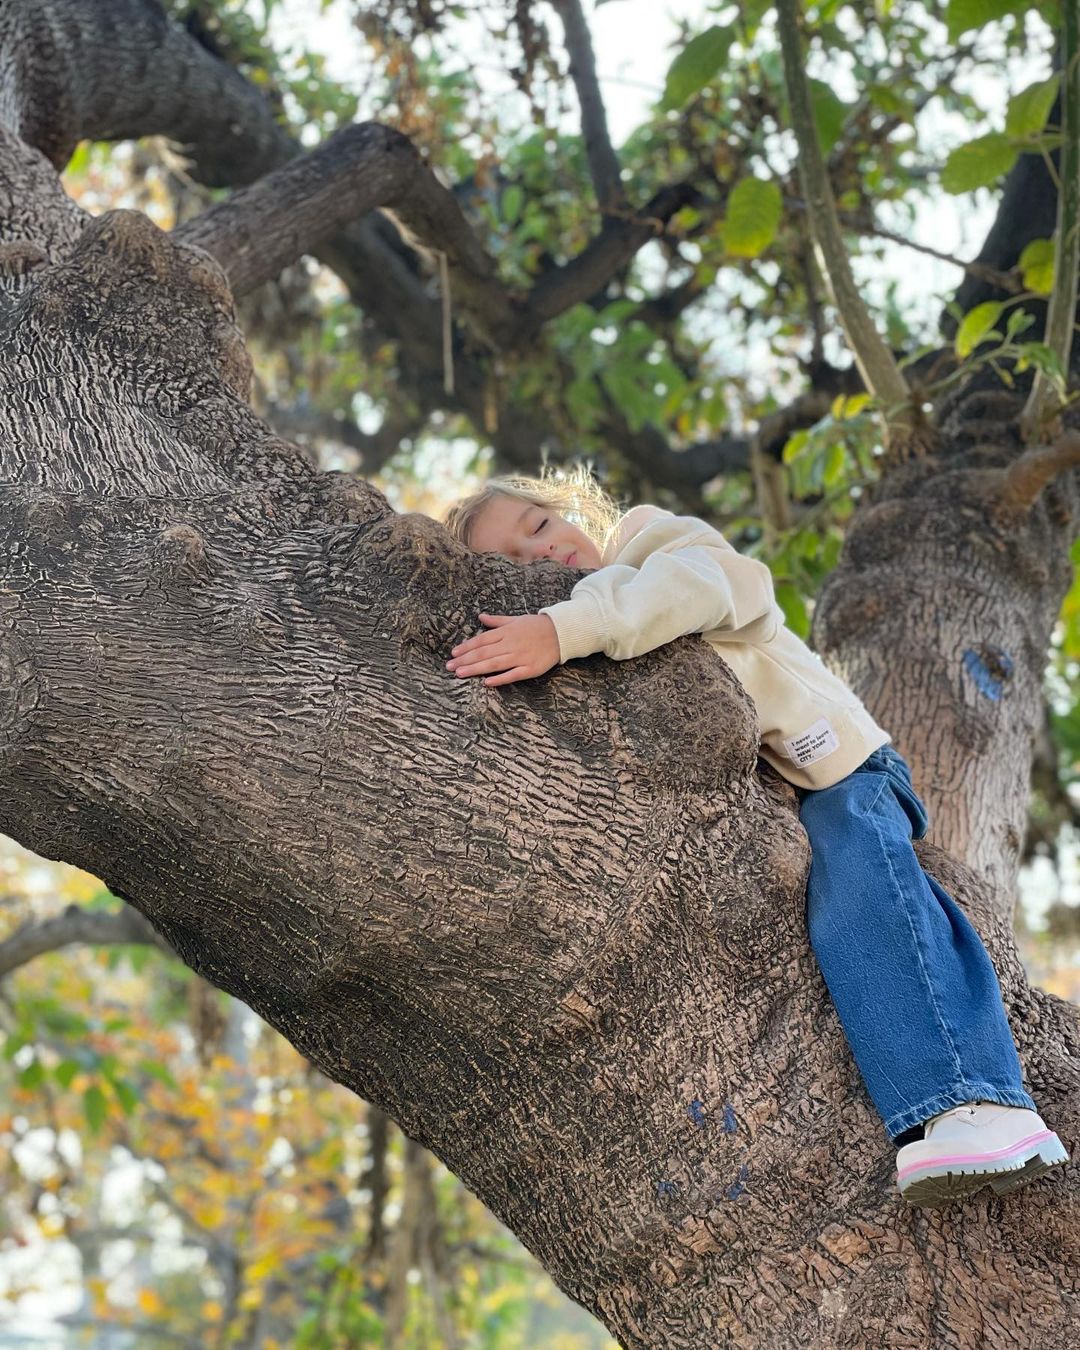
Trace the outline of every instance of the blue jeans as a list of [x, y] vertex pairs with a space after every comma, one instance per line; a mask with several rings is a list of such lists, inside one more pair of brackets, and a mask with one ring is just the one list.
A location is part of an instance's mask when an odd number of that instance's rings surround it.
[[976, 932], [952, 898], [921, 867], [911, 843], [926, 834], [927, 814], [914, 790], [906, 761], [894, 748], [885, 745], [839, 783], [823, 790], [799, 790], [801, 817], [813, 850], [808, 889], [808, 925], [812, 945], [869, 1094], [893, 1139], [961, 1102], [981, 1100], [1035, 1109], [1023, 1088], [1021, 1070], [993, 966]]

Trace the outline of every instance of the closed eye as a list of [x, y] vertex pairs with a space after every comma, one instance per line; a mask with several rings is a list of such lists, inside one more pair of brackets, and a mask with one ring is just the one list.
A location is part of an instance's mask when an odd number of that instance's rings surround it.
[[549, 518], [544, 517], [534, 530], [533, 535], [538, 534], [549, 522]]

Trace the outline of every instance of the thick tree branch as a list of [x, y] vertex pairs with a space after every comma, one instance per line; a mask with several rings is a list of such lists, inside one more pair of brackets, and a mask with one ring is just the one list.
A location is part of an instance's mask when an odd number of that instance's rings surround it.
[[67, 255], [79, 237], [87, 215], [63, 190], [55, 171], [42, 154], [27, 144], [0, 122], [0, 276], [25, 278], [48, 261], [58, 261]]
[[570, 60], [570, 72], [578, 97], [586, 155], [600, 210], [605, 215], [625, 208], [626, 196], [622, 185], [619, 162], [609, 135], [604, 104], [597, 76], [591, 35], [579, 0], [553, 0], [563, 25], [566, 45]]
[[69, 906], [63, 913], [51, 919], [26, 924], [0, 944], [0, 978], [41, 955], [72, 945], [104, 946], [119, 944], [138, 944], [151, 945], [172, 956], [176, 953], [142, 915], [130, 908], [106, 913], [86, 910], [76, 906]]
[[107, 3], [58, 4], [51, 0], [6, 0], [0, 8], [0, 46], [10, 56], [0, 79], [3, 89], [2, 116], [11, 130], [62, 169], [80, 139], [120, 140], [158, 134], [166, 135], [199, 163], [200, 180], [214, 187], [252, 181], [296, 152], [292, 139], [272, 114], [262, 93], [168, 18], [154, 0], [111, 0]]
[[307, 155], [299, 156], [173, 230], [177, 238], [210, 251], [225, 270], [233, 295], [239, 297], [280, 273], [291, 262], [352, 221], [378, 207], [393, 206], [408, 193], [416, 177], [424, 171], [413, 144], [401, 134], [377, 124], [365, 123], [343, 129]]

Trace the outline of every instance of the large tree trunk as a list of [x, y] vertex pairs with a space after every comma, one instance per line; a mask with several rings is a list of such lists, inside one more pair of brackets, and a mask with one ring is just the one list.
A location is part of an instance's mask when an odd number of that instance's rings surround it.
[[[857, 1076], [806, 941], [802, 895], [808, 856], [791, 789], [757, 763], [752, 705], [719, 658], [694, 639], [621, 666], [596, 658], [498, 692], [448, 677], [444, 654], [485, 609], [528, 610], [568, 593], [566, 570], [471, 555], [424, 518], [395, 516], [372, 488], [313, 470], [297, 449], [275, 438], [246, 405], [248, 367], [222, 272], [210, 258], [123, 211], [90, 222], [65, 199], [41, 156], [5, 134], [0, 165], [0, 334], [4, 386], [0, 516], [0, 828], [34, 849], [90, 869], [144, 913], [197, 971], [250, 1004], [321, 1069], [385, 1110], [457, 1172], [575, 1296], [629, 1346], [1073, 1346], [1080, 1307], [1080, 1188], [1074, 1167], [1004, 1202], [980, 1197], [942, 1214], [904, 1210], [891, 1186], [892, 1153]], [[985, 563], [998, 465], [971, 453], [951, 477], [931, 462], [893, 476], [849, 551], [850, 584], [824, 603], [825, 632], [877, 712], [915, 752], [926, 705], [907, 690], [941, 688], [933, 713], [942, 745], [959, 744], [965, 701], [982, 714], [955, 662], [993, 636], [970, 625], [971, 596], [951, 579], [980, 577], [1001, 606], [1002, 648], [1036, 667], [1062, 579], [1063, 526], [1041, 508], [1012, 521], [1018, 557], [1043, 556], [1046, 574]], [[922, 855], [976, 919], [996, 959], [1033, 1090], [1063, 1137], [1075, 1145], [1080, 1121], [1080, 1022], [1076, 1010], [1027, 986], [994, 885], [927, 844]], [[1020, 756], [1026, 703], [1015, 714], [993, 699], [1009, 757]], [[921, 519], [915, 568], [897, 522], [906, 509]], [[885, 631], [916, 648], [893, 647], [887, 672], [874, 654]], [[959, 793], [968, 791], [966, 758], [953, 749]]]
[[1042, 681], [1052, 629], [1073, 573], [1068, 550], [1077, 530], [1078, 485], [1075, 473], [1047, 486], [1033, 505], [1011, 503], [1008, 471], [1023, 452], [1018, 427], [1022, 397], [975, 388], [940, 410], [940, 440], [935, 453], [888, 474], [849, 531], [841, 563], [826, 585], [815, 617], [816, 646], [892, 731], [912, 763], [915, 781], [931, 809], [931, 840], [978, 871], [994, 888], [993, 902], [1003, 915], [1012, 915], [1028, 806], [1034, 749], [1046, 713]]

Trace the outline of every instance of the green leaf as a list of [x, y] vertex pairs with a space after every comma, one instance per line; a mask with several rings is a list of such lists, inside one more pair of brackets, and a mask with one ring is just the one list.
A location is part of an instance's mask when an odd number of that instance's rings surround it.
[[1066, 388], [1065, 372], [1058, 354], [1047, 344], [1040, 342], [1029, 342], [1018, 345], [1019, 358], [1017, 362], [1017, 372], [1023, 372], [1032, 365], [1042, 372], [1051, 382], [1060, 395], [1064, 395]]
[[790, 582], [778, 582], [775, 587], [775, 597], [784, 613], [787, 626], [800, 638], [808, 638], [810, 627], [809, 615], [803, 598]]
[[948, 0], [947, 19], [949, 41], [954, 42], [964, 33], [973, 28], [979, 28], [990, 22], [1021, 12], [1027, 8], [1026, 0]]
[[679, 108], [713, 79], [720, 69], [728, 53], [734, 34], [730, 28], [714, 25], [690, 41], [677, 56], [669, 68], [661, 107], [666, 110]]
[[519, 219], [524, 201], [524, 193], [522, 187], [517, 184], [512, 184], [503, 192], [501, 200], [501, 214], [504, 221], [512, 226]]
[[1019, 258], [1019, 264], [1025, 288], [1039, 295], [1049, 295], [1053, 287], [1055, 251], [1053, 240], [1048, 238], [1034, 239], [1026, 245]]
[[867, 90], [867, 94], [872, 104], [887, 114], [899, 116], [906, 121], [913, 121], [913, 109], [911, 103], [902, 95], [888, 85], [874, 85]]
[[92, 141], [84, 140], [79, 142], [64, 169], [64, 173], [73, 177], [77, 177], [85, 173], [89, 165], [92, 146]]
[[64, 1059], [53, 1069], [53, 1077], [64, 1089], [68, 1088], [74, 1078], [80, 1070], [80, 1065], [75, 1059]]
[[965, 358], [978, 346], [990, 336], [1004, 307], [1002, 302], [989, 301], [978, 305], [967, 314], [958, 329], [955, 340], [955, 349], [958, 357]]
[[788, 439], [783, 447], [782, 458], [784, 464], [791, 464], [808, 448], [810, 437], [808, 429], [800, 429], [793, 433]]
[[45, 1070], [40, 1060], [34, 1059], [28, 1066], [19, 1073], [18, 1078], [19, 1085], [26, 1089], [35, 1089], [45, 1080]]
[[838, 97], [830, 85], [815, 79], [810, 79], [809, 83], [812, 108], [820, 145], [823, 152], [828, 153], [839, 139], [848, 116], [849, 106]]
[[774, 241], [778, 230], [782, 212], [782, 197], [779, 185], [772, 181], [750, 177], [742, 180], [731, 192], [723, 228], [723, 240], [727, 252], [737, 257], [757, 257]]
[[3, 1056], [6, 1060], [12, 1060], [21, 1048], [31, 1040], [31, 1035], [29, 1031], [21, 1029], [9, 1035], [4, 1043]]
[[99, 1132], [107, 1116], [107, 1103], [101, 1088], [96, 1085], [92, 1085], [83, 1092], [83, 1109], [85, 1118], [90, 1129], [95, 1134]]
[[1007, 135], [996, 132], [987, 134], [954, 149], [947, 158], [941, 174], [941, 185], [950, 194], [958, 194], [993, 184], [1012, 167], [1019, 154]]
[[825, 460], [823, 472], [823, 478], [825, 486], [830, 488], [836, 486], [842, 477], [847, 463], [847, 455], [845, 447], [842, 443], [837, 443], [830, 448]]
[[773, 6], [774, 0], [742, 0], [740, 7], [740, 18], [747, 30], [748, 35], [752, 36], [764, 17]]
[[854, 419], [872, 402], [871, 395], [864, 393], [852, 395], [840, 395], [835, 398], [830, 409], [830, 414], [834, 420]]
[[1035, 323], [1035, 317], [1024, 310], [1017, 308], [1010, 313], [1007, 320], [1005, 333], [1006, 339], [1013, 340]]
[[649, 397], [646, 380], [640, 367], [626, 363], [618, 363], [604, 370], [601, 377], [605, 388], [620, 410], [633, 430], [638, 431], [649, 418], [653, 410], [653, 402]]
[[131, 1116], [140, 1104], [141, 1100], [137, 1091], [126, 1079], [118, 1078], [112, 1082], [113, 1089], [125, 1114]]
[[170, 1089], [176, 1090], [178, 1086], [174, 1076], [162, 1065], [155, 1061], [146, 1059], [139, 1061], [138, 1067], [140, 1071], [157, 1080]]
[[1055, 100], [1061, 77], [1056, 73], [1047, 80], [1034, 83], [1012, 97], [1009, 102], [1005, 123], [1006, 134], [1015, 138], [1024, 139], [1036, 136], [1043, 130]]

